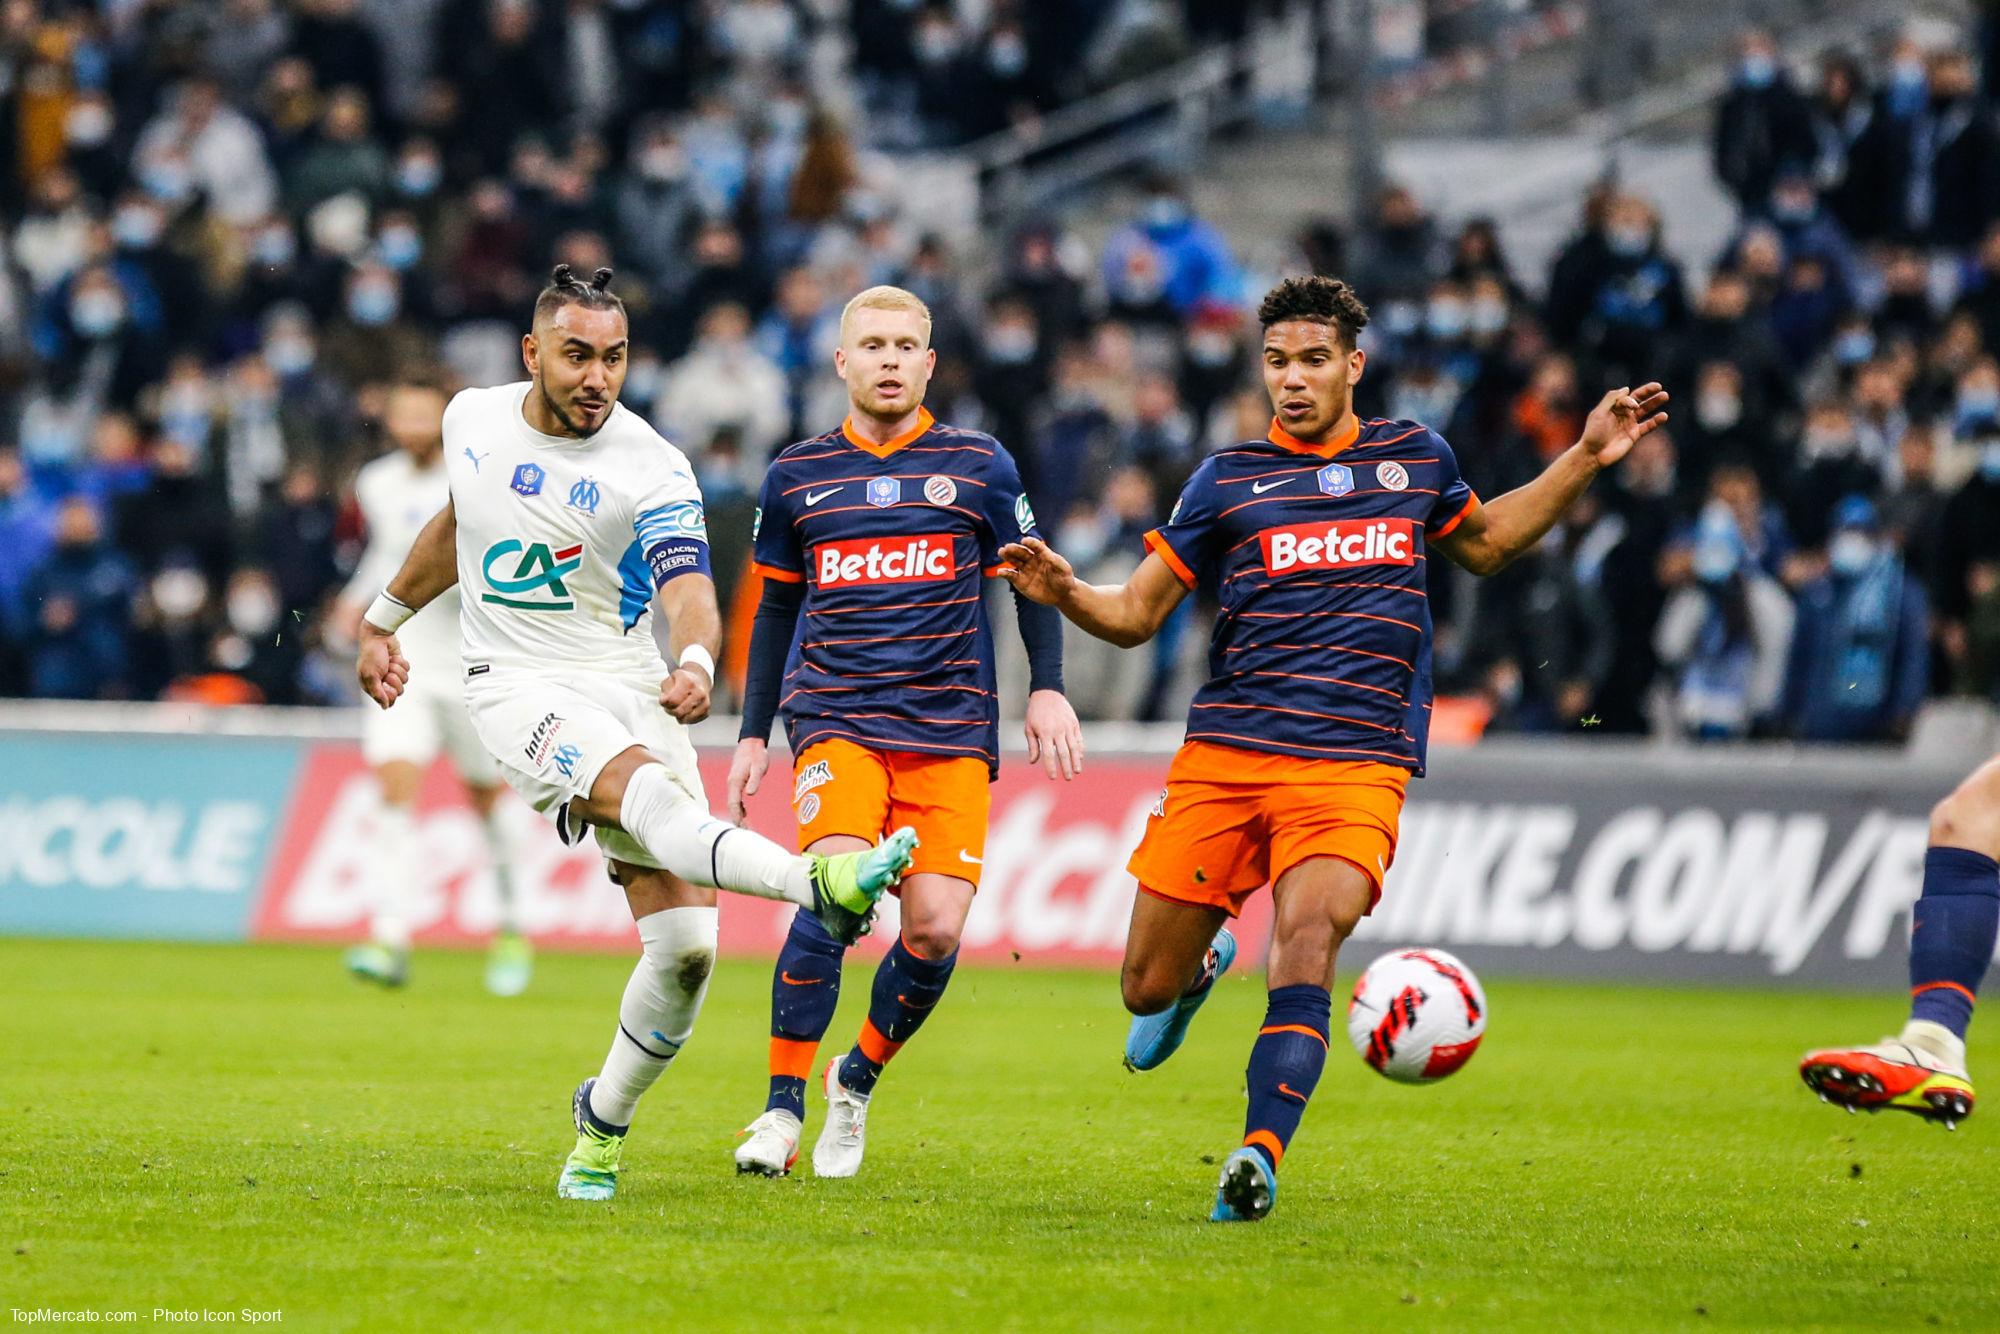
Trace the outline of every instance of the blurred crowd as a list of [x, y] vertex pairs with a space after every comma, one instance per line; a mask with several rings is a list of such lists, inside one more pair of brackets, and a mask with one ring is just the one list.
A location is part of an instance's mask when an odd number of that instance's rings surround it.
[[[937, 314], [934, 410], [1005, 440], [1056, 543], [1088, 572], [1117, 576], [1205, 451], [1266, 427], [1250, 312], [1263, 285], [1171, 177], [1146, 179], [1136, 213], [1093, 249], [1052, 221], [1036, 221], [969, 255], [923, 229], [896, 173], [900, 152], [962, 144], [1236, 30], [1243, 5], [1096, 0], [1064, 6], [900, 0], [0, 0], [0, 543], [0, 695], [351, 703], [352, 685], [330, 612], [363, 537], [347, 487], [355, 468], [381, 450], [381, 388], [400, 368], [441, 364], [468, 384], [513, 379], [526, 308], [553, 262], [613, 266], [634, 321], [626, 400], [690, 454], [709, 501], [725, 606], [746, 607], [747, 513], [770, 451], [839, 420], [844, 391], [825, 367], [840, 304], [859, 287], [892, 280], [921, 294]], [[1408, 190], [1390, 188], [1353, 223], [1303, 222], [1282, 267], [1347, 276], [1374, 310], [1360, 410], [1437, 425], [1483, 495], [1521, 483], [1573, 440], [1602, 387], [1654, 377], [1675, 392], [1674, 423], [1648, 440], [1536, 551], [1490, 582], [1443, 578], [1435, 591], [1441, 686], [1477, 701], [1491, 728], [1889, 740], [1930, 694], [1994, 695], [2000, 670], [2000, 161], [1994, 106], [1971, 58], [1906, 42], [1795, 71], [1753, 31], [1715, 118], [1715, 170], [1742, 215], [1722, 255], [1669, 254], [1652, 201], [1608, 184], [1584, 201], [1581, 227], [1546, 274], [1516, 273], [1492, 224], [1443, 227]], [[1207, 608], [1192, 599], [1150, 651], [1095, 658], [1078, 642], [1071, 689], [1086, 717], [1174, 717], [1196, 671]]]

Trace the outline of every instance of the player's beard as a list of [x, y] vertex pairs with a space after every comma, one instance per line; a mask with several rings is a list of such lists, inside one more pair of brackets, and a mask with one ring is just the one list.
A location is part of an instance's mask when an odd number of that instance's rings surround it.
[[892, 404], [878, 394], [872, 384], [864, 387], [856, 396], [856, 402], [864, 414], [881, 421], [894, 421], [917, 411], [923, 402], [928, 383], [918, 384], [904, 377], [901, 381], [904, 392], [902, 398]]
[[555, 397], [548, 391], [544, 377], [538, 374], [534, 382], [536, 390], [542, 397], [546, 408], [552, 417], [561, 424], [566, 434], [574, 438], [585, 439], [597, 433], [610, 418], [610, 410], [615, 404], [615, 399], [607, 400], [605, 412], [599, 421], [586, 429], [580, 426], [558, 403]]

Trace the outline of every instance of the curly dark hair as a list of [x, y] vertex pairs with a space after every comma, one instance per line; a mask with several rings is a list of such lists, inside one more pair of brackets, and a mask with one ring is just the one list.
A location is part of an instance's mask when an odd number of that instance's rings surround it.
[[1266, 329], [1280, 322], [1302, 320], [1337, 326], [1339, 343], [1348, 350], [1354, 350], [1360, 332], [1369, 322], [1369, 311], [1346, 281], [1320, 275], [1285, 278], [1267, 293], [1260, 304], [1258, 315], [1261, 326]]
[[533, 319], [536, 324], [568, 305], [579, 305], [589, 309], [610, 309], [625, 314], [623, 301], [608, 289], [614, 273], [610, 268], [598, 268], [587, 281], [576, 276], [571, 265], [558, 263], [553, 269], [549, 285], [542, 290], [535, 303]]

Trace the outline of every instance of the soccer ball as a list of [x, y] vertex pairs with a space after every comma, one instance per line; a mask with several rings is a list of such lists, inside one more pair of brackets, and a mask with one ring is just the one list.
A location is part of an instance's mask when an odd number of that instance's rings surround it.
[[1478, 979], [1462, 962], [1442, 950], [1414, 948], [1383, 954], [1367, 967], [1355, 984], [1347, 1016], [1350, 1041], [1367, 1064], [1386, 1077], [1404, 1083], [1436, 1082], [1465, 1066], [1480, 1044], [1487, 1019], [1486, 1001]]

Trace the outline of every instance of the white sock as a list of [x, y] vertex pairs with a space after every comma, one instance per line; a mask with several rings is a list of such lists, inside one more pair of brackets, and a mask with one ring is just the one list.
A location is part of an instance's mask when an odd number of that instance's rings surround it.
[[495, 929], [501, 933], [519, 933], [522, 928], [522, 916], [502, 808], [497, 804], [482, 818], [482, 827], [498, 898], [498, 913]]
[[717, 949], [718, 913], [715, 907], [681, 907], [656, 912], [636, 920], [644, 952], [627, 984], [620, 1006], [619, 1028], [590, 1096], [591, 1112], [612, 1126], [629, 1126], [639, 1099], [663, 1073], [692, 1032], [708, 986]]
[[658, 762], [641, 765], [628, 781], [620, 812], [620, 825], [670, 872], [695, 884], [726, 889], [751, 896], [790, 902], [811, 909], [814, 901], [805, 858], [752, 831], [727, 824], [700, 806]]
[[417, 842], [414, 815], [409, 807], [382, 803], [378, 806], [374, 822], [375, 855], [373, 865], [371, 940], [392, 950], [408, 950], [411, 939], [411, 927], [401, 911], [416, 860]]

